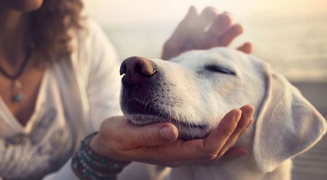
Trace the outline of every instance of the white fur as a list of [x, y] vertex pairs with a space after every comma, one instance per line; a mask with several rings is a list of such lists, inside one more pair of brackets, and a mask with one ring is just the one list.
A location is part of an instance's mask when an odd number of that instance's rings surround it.
[[[249, 130], [241, 138], [237, 144], [247, 147], [252, 152], [245, 156], [228, 162], [218, 162], [213, 165], [189, 165], [171, 169], [138, 163], [134, 163], [125, 169], [119, 177], [121, 179], [169, 179], [184, 180], [197, 179], [206, 180], [219, 179], [228, 180], [249, 179], [253, 180], [268, 179], [276, 180], [290, 179], [291, 158], [313, 146], [326, 132], [326, 121], [313, 106], [302, 96], [300, 92], [283, 77], [272, 71], [268, 64], [256, 58], [231, 49], [223, 48], [215, 48], [207, 51], [193, 51], [185, 53], [169, 61], [153, 60], [160, 77], [155, 86], [159, 87], [150, 100], [138, 100], [145, 104], [150, 104], [164, 114], [169, 114], [166, 118], [193, 125], [205, 126], [207, 128], [201, 128], [182, 126], [178, 127], [180, 132], [189, 136], [202, 137], [217, 126], [219, 122], [228, 111], [246, 104], [253, 104], [256, 108], [255, 121]], [[204, 67], [208, 65], [218, 65], [233, 71], [236, 75], [213, 72]], [[139, 115], [124, 113], [136, 122], [140, 120]], [[155, 121], [161, 118], [145, 116], [148, 121]]]

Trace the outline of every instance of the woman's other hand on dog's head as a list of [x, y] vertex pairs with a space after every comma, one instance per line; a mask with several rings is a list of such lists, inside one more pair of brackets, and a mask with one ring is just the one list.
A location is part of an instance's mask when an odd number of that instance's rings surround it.
[[[208, 7], [203, 10], [199, 15], [195, 7], [191, 6], [187, 14], [177, 27], [174, 32], [171, 36], [165, 43], [163, 49], [162, 55], [162, 59], [167, 60], [177, 56], [182, 53], [186, 51], [200, 49], [209, 49], [215, 47], [228, 47], [233, 41], [237, 37], [243, 33], [243, 29], [242, 25], [233, 22], [231, 14], [226, 12], [220, 14], [214, 7]], [[252, 52], [252, 43], [247, 42], [236, 48], [243, 52], [248, 54]]]

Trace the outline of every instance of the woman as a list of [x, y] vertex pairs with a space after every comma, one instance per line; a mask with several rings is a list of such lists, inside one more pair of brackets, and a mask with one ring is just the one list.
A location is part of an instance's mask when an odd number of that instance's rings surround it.
[[[178, 132], [175, 126], [169, 123], [163, 123], [140, 127], [133, 127], [124, 116], [113, 116], [121, 114], [118, 103], [120, 84], [120, 79], [118, 71], [119, 63], [114, 50], [102, 31], [94, 22], [82, 18], [80, 14], [83, 6], [81, 0], [0, 0], [0, 131], [0, 179], [73, 179], [77, 176], [81, 179], [91, 179], [84, 173], [86, 167], [91, 167], [91, 176], [103, 175], [114, 178], [130, 161], [137, 161], [172, 166], [191, 162], [206, 161], [222, 157], [249, 125], [253, 114], [253, 107], [247, 106], [233, 110], [226, 115], [220, 126], [205, 139], [183, 142], [177, 139]], [[228, 14], [219, 15], [211, 8], [206, 9], [199, 16], [192, 7], [188, 14], [164, 46], [163, 57], [168, 59], [177, 55], [184, 51], [199, 48], [209, 48], [215, 46], [226, 46], [238, 35], [242, 32], [241, 26], [231, 24]], [[80, 141], [90, 133], [77, 152], [84, 153], [86, 149], [93, 153], [89, 157], [94, 159], [101, 158], [108, 160], [107, 166], [119, 165], [117, 172], [107, 171], [92, 163], [85, 166], [75, 154], [71, 170], [69, 158], [77, 151]], [[230, 150], [228, 158], [241, 155], [246, 151], [241, 148], [235, 148]], [[251, 44], [245, 44], [238, 49], [247, 52], [251, 52]], [[156, 158], [157, 153], [167, 154], [167, 158], [161, 161]], [[202, 30], [208, 23], [214, 22], [207, 33]], [[97, 130], [98, 134], [90, 134]], [[197, 26], [193, 26], [196, 19]], [[198, 148], [191, 148], [196, 144]]]

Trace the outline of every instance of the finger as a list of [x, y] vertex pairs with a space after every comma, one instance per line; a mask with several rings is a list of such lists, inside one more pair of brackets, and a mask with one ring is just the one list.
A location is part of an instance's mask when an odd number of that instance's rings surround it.
[[174, 36], [170, 39], [176, 43], [179, 43], [184, 46], [182, 47], [182, 51], [187, 51], [189, 50], [201, 48], [201, 44], [204, 38], [205, 34], [206, 34], [204, 30], [206, 26], [210, 23], [216, 18], [218, 13], [217, 13], [215, 8], [211, 7], [208, 7], [203, 10], [200, 15], [197, 15], [195, 9], [192, 5], [191, 7], [188, 14], [180, 24], [177, 28], [174, 34]]
[[196, 29], [201, 32], [203, 32], [206, 26], [207, 26], [213, 21], [217, 18], [218, 14], [217, 10], [215, 8], [211, 7], [208, 7], [204, 9], [198, 17], [198, 18], [194, 20], [194, 23], [196, 23]]
[[240, 109], [243, 113], [241, 117], [241, 120], [248, 119], [252, 118], [254, 114], [255, 110], [255, 107], [251, 105], [245, 105], [240, 108]]
[[137, 126], [132, 124], [129, 119], [123, 116], [118, 116], [116, 117], [112, 117], [106, 120], [101, 126], [99, 133], [103, 139], [112, 141], [108, 143], [115, 144], [115, 147], [122, 151], [132, 149], [141, 146], [154, 146], [170, 142], [176, 140], [178, 136], [178, 132], [177, 127], [170, 123], [160, 123], [152, 124], [144, 126]]
[[206, 48], [205, 45], [209, 43], [207, 39], [206, 40], [207, 33], [205, 29], [218, 17], [218, 13], [216, 9], [212, 7], [208, 7], [204, 9], [198, 17], [198, 18], [193, 21], [193, 32], [192, 36], [189, 37], [195, 42], [197, 42], [197, 46], [194, 46], [193, 49], [198, 48]]
[[179, 54], [182, 50], [185, 43], [188, 39], [190, 36], [191, 38], [192, 31], [189, 30], [192, 29], [192, 20], [197, 18], [197, 14], [196, 10], [194, 6], [191, 6], [188, 12], [184, 18], [179, 24], [169, 39], [164, 43], [163, 50], [162, 59], [168, 60], [169, 59]]
[[247, 120], [248, 123], [241, 123], [240, 121], [236, 129], [220, 151], [217, 156], [217, 158], [221, 158], [221, 157], [225, 156], [226, 152], [230, 150], [235, 144], [239, 139], [246, 131], [251, 124], [252, 124], [253, 120], [251, 119], [252, 120]]
[[216, 18], [218, 13], [217, 13], [215, 8], [211, 7], [208, 7], [203, 10], [200, 15], [197, 15], [196, 10], [194, 6], [191, 6], [188, 13], [182, 21], [178, 26], [168, 42], [166, 43], [167, 47], [168, 45], [175, 46], [175, 48], [180, 49], [182, 48], [183, 51], [191, 50], [192, 49], [201, 48], [200, 44], [205, 34], [204, 29], [211, 22]]
[[246, 105], [240, 108], [240, 109], [242, 112], [241, 118], [240, 119], [235, 130], [234, 131], [218, 154], [217, 157], [219, 158], [223, 156], [227, 150], [235, 144], [241, 135], [242, 134], [244, 133], [249, 126], [249, 125], [252, 121], [254, 112], [254, 107], [250, 105]]
[[219, 37], [223, 34], [231, 27], [232, 23], [232, 19], [230, 14], [225, 12], [225, 13], [218, 15], [218, 16], [214, 22], [211, 27], [208, 31], [208, 33], [210, 36]]
[[220, 46], [220, 45], [217, 40], [219, 40], [220, 36], [230, 28], [232, 21], [231, 17], [227, 14], [229, 13], [224, 13], [217, 16], [215, 20], [207, 32], [204, 32], [202, 43], [203, 44], [202, 47], [204, 49], [209, 49], [216, 46]]
[[235, 130], [240, 119], [242, 113], [239, 109], [235, 109], [224, 115], [226, 116], [222, 119], [217, 128], [212, 131], [204, 141], [204, 147], [206, 152], [210, 154], [212, 154], [216, 156], [220, 151], [228, 140], [229, 138]]
[[252, 44], [248, 42], [245, 43], [241, 46], [236, 49], [240, 51], [241, 51], [247, 54], [250, 54], [252, 51]]
[[193, 6], [191, 6], [188, 12], [184, 18], [177, 27], [171, 37], [170, 40], [174, 42], [179, 42], [182, 44], [181, 42], [183, 42], [187, 40], [191, 32], [190, 30], [194, 24], [193, 25], [194, 19], [197, 19], [198, 14], [197, 16], [196, 8]]
[[193, 42], [192, 44], [186, 43], [185, 46], [187, 47], [183, 48], [186, 50], [195, 49], [206, 49], [216, 42], [214, 38], [213, 40], [211, 36], [208, 40], [207, 35], [207, 33], [205, 29], [218, 17], [218, 14], [215, 8], [211, 7], [206, 7], [201, 13], [198, 17], [199, 18], [194, 19], [192, 23], [193, 24], [192, 29], [193, 27], [192, 32], [193, 32], [190, 38]]
[[236, 24], [231, 27], [219, 38], [218, 42], [220, 45], [221, 46], [227, 46], [238, 36], [243, 33], [243, 28], [240, 24]]
[[242, 130], [240, 134], [239, 132], [239, 137], [238, 138], [244, 134], [252, 123], [253, 123], [253, 118], [250, 118], [249, 122], [248, 120], [248, 123], [243, 130], [243, 132]]
[[126, 138], [125, 142], [125, 146], [131, 149], [144, 146], [146, 147], [151, 146], [156, 146], [168, 143], [174, 141], [178, 138], [178, 132], [177, 127], [170, 123], [160, 123], [158, 124], [154, 124], [143, 126], [138, 126], [130, 124], [126, 126], [126, 129], [122, 132]]

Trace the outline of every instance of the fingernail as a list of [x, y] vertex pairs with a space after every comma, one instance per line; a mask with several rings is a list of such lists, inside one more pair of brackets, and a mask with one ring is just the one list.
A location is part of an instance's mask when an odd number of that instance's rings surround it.
[[226, 27], [230, 27], [232, 23], [232, 21], [230, 17], [226, 15], [220, 15], [218, 19], [220, 25]]
[[206, 8], [202, 13], [202, 17], [203, 16], [208, 19], [213, 19], [217, 17], [217, 13], [215, 8], [211, 7]]
[[253, 120], [253, 118], [251, 118], [248, 123], [246, 127], [247, 128], [252, 124]]
[[161, 128], [160, 131], [161, 136], [166, 140], [174, 140], [178, 137], [176, 137], [176, 133], [174, 129], [172, 127], [168, 126], [165, 126]]
[[248, 118], [252, 118], [254, 114], [254, 110], [250, 109], [249, 108], [246, 112]]
[[188, 11], [187, 16], [189, 16], [195, 14], [196, 14], [196, 8], [193, 6], [191, 6]]
[[235, 122], [237, 122], [238, 123], [241, 118], [242, 112], [241, 110], [237, 109], [237, 113], [236, 111], [234, 118]]
[[232, 13], [228, 12], [229, 11], [224, 11], [222, 14], [222, 15], [226, 16], [230, 16], [228, 17], [232, 18]]
[[238, 33], [242, 33], [244, 31], [243, 26], [239, 24], [235, 24], [233, 27], [235, 32]]

